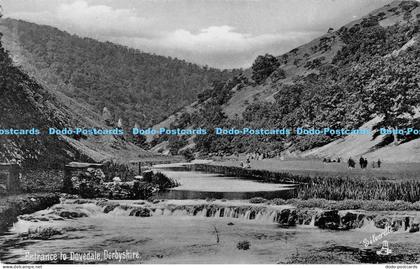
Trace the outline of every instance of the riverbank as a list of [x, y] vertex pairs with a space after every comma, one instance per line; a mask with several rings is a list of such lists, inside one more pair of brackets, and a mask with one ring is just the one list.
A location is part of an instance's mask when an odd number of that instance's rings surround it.
[[31, 214], [38, 211], [45, 209], [54, 205], [60, 202], [60, 198], [58, 194], [52, 193], [40, 193], [36, 194], [26, 194], [9, 196], [0, 198], [0, 234], [4, 233], [12, 224], [18, 220], [17, 217], [23, 214]]
[[305, 200], [314, 198], [338, 201], [350, 199], [355, 200], [372, 200], [395, 201], [400, 200], [412, 203], [420, 201], [420, 181], [415, 179], [407, 180], [399, 180], [384, 178], [373, 178], [369, 179], [363, 178], [343, 176], [328, 177], [318, 176], [304, 176], [282, 171], [275, 171], [252, 169], [243, 168], [235, 166], [231, 166], [212, 164], [192, 164], [190, 166], [193, 170], [230, 176], [236, 176], [245, 177], [263, 182], [296, 184], [296, 198]]
[[[366, 169], [361, 169], [358, 165], [353, 169], [349, 169], [347, 165], [347, 160], [343, 160], [339, 163], [336, 162], [326, 163], [319, 159], [293, 159], [289, 160], [271, 159], [266, 159], [262, 160], [251, 160], [251, 169], [258, 170], [264, 170], [272, 172], [282, 172], [300, 176], [323, 177], [350, 177], [364, 179], [373, 179], [386, 178], [402, 180], [419, 179], [420, 169], [419, 163], [389, 163], [383, 162], [380, 168], [377, 167], [373, 168], [370, 163]], [[240, 159], [226, 159], [224, 160], [218, 160], [212, 163], [212, 165], [234, 167], [240, 167]], [[244, 159], [241, 160], [245, 163]]]

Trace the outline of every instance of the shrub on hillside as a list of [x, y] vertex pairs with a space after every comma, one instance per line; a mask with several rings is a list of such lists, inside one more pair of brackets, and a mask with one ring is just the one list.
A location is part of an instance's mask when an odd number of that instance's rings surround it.
[[261, 83], [276, 70], [280, 65], [280, 63], [277, 58], [271, 55], [267, 54], [263, 56], [258, 56], [252, 66], [252, 79], [257, 83]]
[[189, 148], [185, 150], [181, 152], [181, 153], [187, 162], [189, 162], [195, 159], [193, 152], [190, 148]]

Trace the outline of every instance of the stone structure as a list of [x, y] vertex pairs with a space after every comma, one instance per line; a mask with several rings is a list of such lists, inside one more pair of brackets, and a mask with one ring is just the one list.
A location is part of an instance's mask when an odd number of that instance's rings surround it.
[[70, 191], [71, 185], [72, 187], [71, 180], [72, 176], [82, 171], [86, 171], [89, 168], [98, 168], [102, 169], [104, 166], [104, 164], [96, 163], [86, 163], [76, 162], [72, 162], [64, 166], [64, 169], [63, 191], [66, 192]]
[[19, 165], [15, 164], [5, 163], [0, 163], [0, 188], [1, 188], [6, 191], [6, 194], [20, 193], [20, 169]]

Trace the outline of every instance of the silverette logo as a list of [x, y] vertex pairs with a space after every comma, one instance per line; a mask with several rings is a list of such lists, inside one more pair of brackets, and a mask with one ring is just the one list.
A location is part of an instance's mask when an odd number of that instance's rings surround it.
[[376, 252], [379, 255], [388, 255], [392, 253], [392, 251], [389, 247], [389, 242], [387, 240], [383, 240], [385, 241], [382, 241], [382, 248]]

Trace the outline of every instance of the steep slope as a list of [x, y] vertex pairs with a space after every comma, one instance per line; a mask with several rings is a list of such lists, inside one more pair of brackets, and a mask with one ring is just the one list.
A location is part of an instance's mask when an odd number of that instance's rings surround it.
[[[149, 156], [153, 155], [128, 142], [123, 137], [111, 136], [80, 136], [46, 135], [49, 128], [109, 128], [99, 118], [95, 122], [95, 115], [87, 110], [78, 109], [81, 114], [75, 114], [73, 110], [78, 104], [70, 98], [55, 94], [47, 88], [43, 87], [19, 68], [15, 66], [0, 42], [0, 129], [2, 133], [0, 137], [0, 162], [16, 162], [27, 168], [61, 168], [64, 163], [72, 160], [87, 161], [98, 161], [109, 160], [126, 161], [130, 159], [136, 159], [140, 156]], [[39, 129], [42, 134], [30, 133], [23, 135], [11, 135], [4, 132], [11, 129], [16, 130], [22, 129], [27, 130]]]
[[[281, 65], [279, 68], [284, 70], [286, 75], [285, 79], [277, 79], [274, 73], [261, 85], [256, 86], [252, 85], [244, 88], [239, 92], [234, 93], [232, 97], [224, 108], [226, 115], [230, 117], [238, 116], [241, 117], [247, 106], [246, 104], [258, 101], [274, 101], [274, 96], [283, 85], [296, 84], [296, 80], [309, 76], [318, 75], [321, 69], [332, 64], [337, 64], [337, 54], [340, 54], [345, 47], [349, 47], [349, 42], [350, 36], [357, 33], [346, 32], [344, 35], [342, 29], [356, 29], [358, 25], [363, 28], [367, 28], [378, 25], [383, 28], [386, 28], [398, 25], [400, 27], [418, 24], [420, 9], [420, 5], [418, 1], [395, 1], [390, 4], [371, 12], [365, 16], [349, 23], [337, 30], [331, 28], [322, 36], [313, 40], [282, 55], [277, 57]], [[393, 50], [389, 47], [382, 47], [385, 44], [374, 44], [381, 46], [383, 56], [387, 54], [387, 50]], [[400, 39], [396, 46], [400, 46], [407, 41], [406, 37]], [[360, 44], [368, 49], [371, 44]], [[376, 54], [379, 51], [370, 51]], [[391, 39], [392, 35], [386, 38]], [[355, 60], [350, 58], [347, 61]]]
[[[50, 126], [64, 127], [69, 124], [70, 119], [58, 109], [51, 97], [38, 85], [26, 75], [17, 68], [13, 66], [11, 60], [1, 46], [0, 51], [0, 92], [1, 98], [0, 129], [7, 129], [11, 128], [20, 129], [26, 129], [39, 128], [45, 131]], [[31, 135], [21, 136], [12, 135], [8, 136], [1, 135], [0, 154], [1, 161], [20, 161], [30, 163], [41, 161], [45, 166], [49, 163], [53, 166], [59, 163], [70, 159], [75, 156], [77, 151], [71, 147], [60, 137]]]
[[[257, 83], [237, 78], [228, 80], [223, 87], [216, 86], [201, 100], [193, 113], [186, 111], [165, 122], [174, 126], [193, 127], [202, 126], [211, 129], [215, 127], [240, 128], [290, 128], [294, 130], [299, 127], [311, 128], [352, 129], [370, 125], [374, 130], [374, 137], [357, 138], [332, 135], [298, 136], [216, 136], [198, 137], [194, 139], [195, 150], [206, 153], [213, 152], [231, 153], [236, 152], [259, 151], [277, 155], [287, 152], [305, 152], [304, 156], [318, 156], [314, 154], [307, 154], [308, 150], [327, 145], [329, 154], [340, 150], [338, 141], [356, 139], [352, 143], [361, 143], [360, 149], [353, 152], [354, 148], [344, 147], [343, 149], [358, 155], [381, 150], [388, 152], [414, 144], [419, 138], [415, 136], [377, 136], [376, 132], [380, 127], [389, 128], [419, 127], [419, 121], [415, 111], [420, 105], [420, 47], [419, 43], [420, 15], [420, 3], [416, 1], [396, 1], [372, 12], [360, 19], [349, 23], [337, 30], [329, 29], [326, 34], [283, 55], [276, 57], [276, 62], [267, 55], [257, 59], [252, 70], [253, 77], [261, 65], [272, 65], [273, 71]], [[372, 125], [372, 119], [382, 119]], [[363, 138], [373, 142], [364, 143]], [[405, 159], [412, 161], [410, 156]]]
[[[381, 160], [390, 163], [415, 163], [420, 162], [420, 139], [416, 139], [399, 144], [390, 143], [384, 146], [379, 146], [384, 143], [385, 135], [380, 135], [374, 138], [370, 136], [360, 135], [349, 135], [336, 140], [326, 145], [299, 153], [296, 157], [307, 158], [330, 158], [335, 159], [338, 157], [345, 159], [363, 156], [370, 160]], [[374, 125], [379, 122], [379, 118], [375, 118], [360, 127], [363, 128], [372, 129]]]
[[231, 76], [231, 72], [200, 66], [176, 59], [144, 53], [140, 51], [108, 42], [101, 42], [88, 38], [83, 38], [64, 32], [52, 27], [44, 26], [13, 19], [5, 19], [0, 23], [0, 28], [4, 35], [4, 46], [11, 54], [14, 60], [27, 72], [38, 80], [82, 104], [91, 110], [100, 113], [104, 106], [109, 108], [116, 122], [120, 117], [126, 126], [134, 127], [135, 122], [144, 127], [158, 122], [194, 100], [197, 94], [204, 90], [212, 80], [224, 80]]

